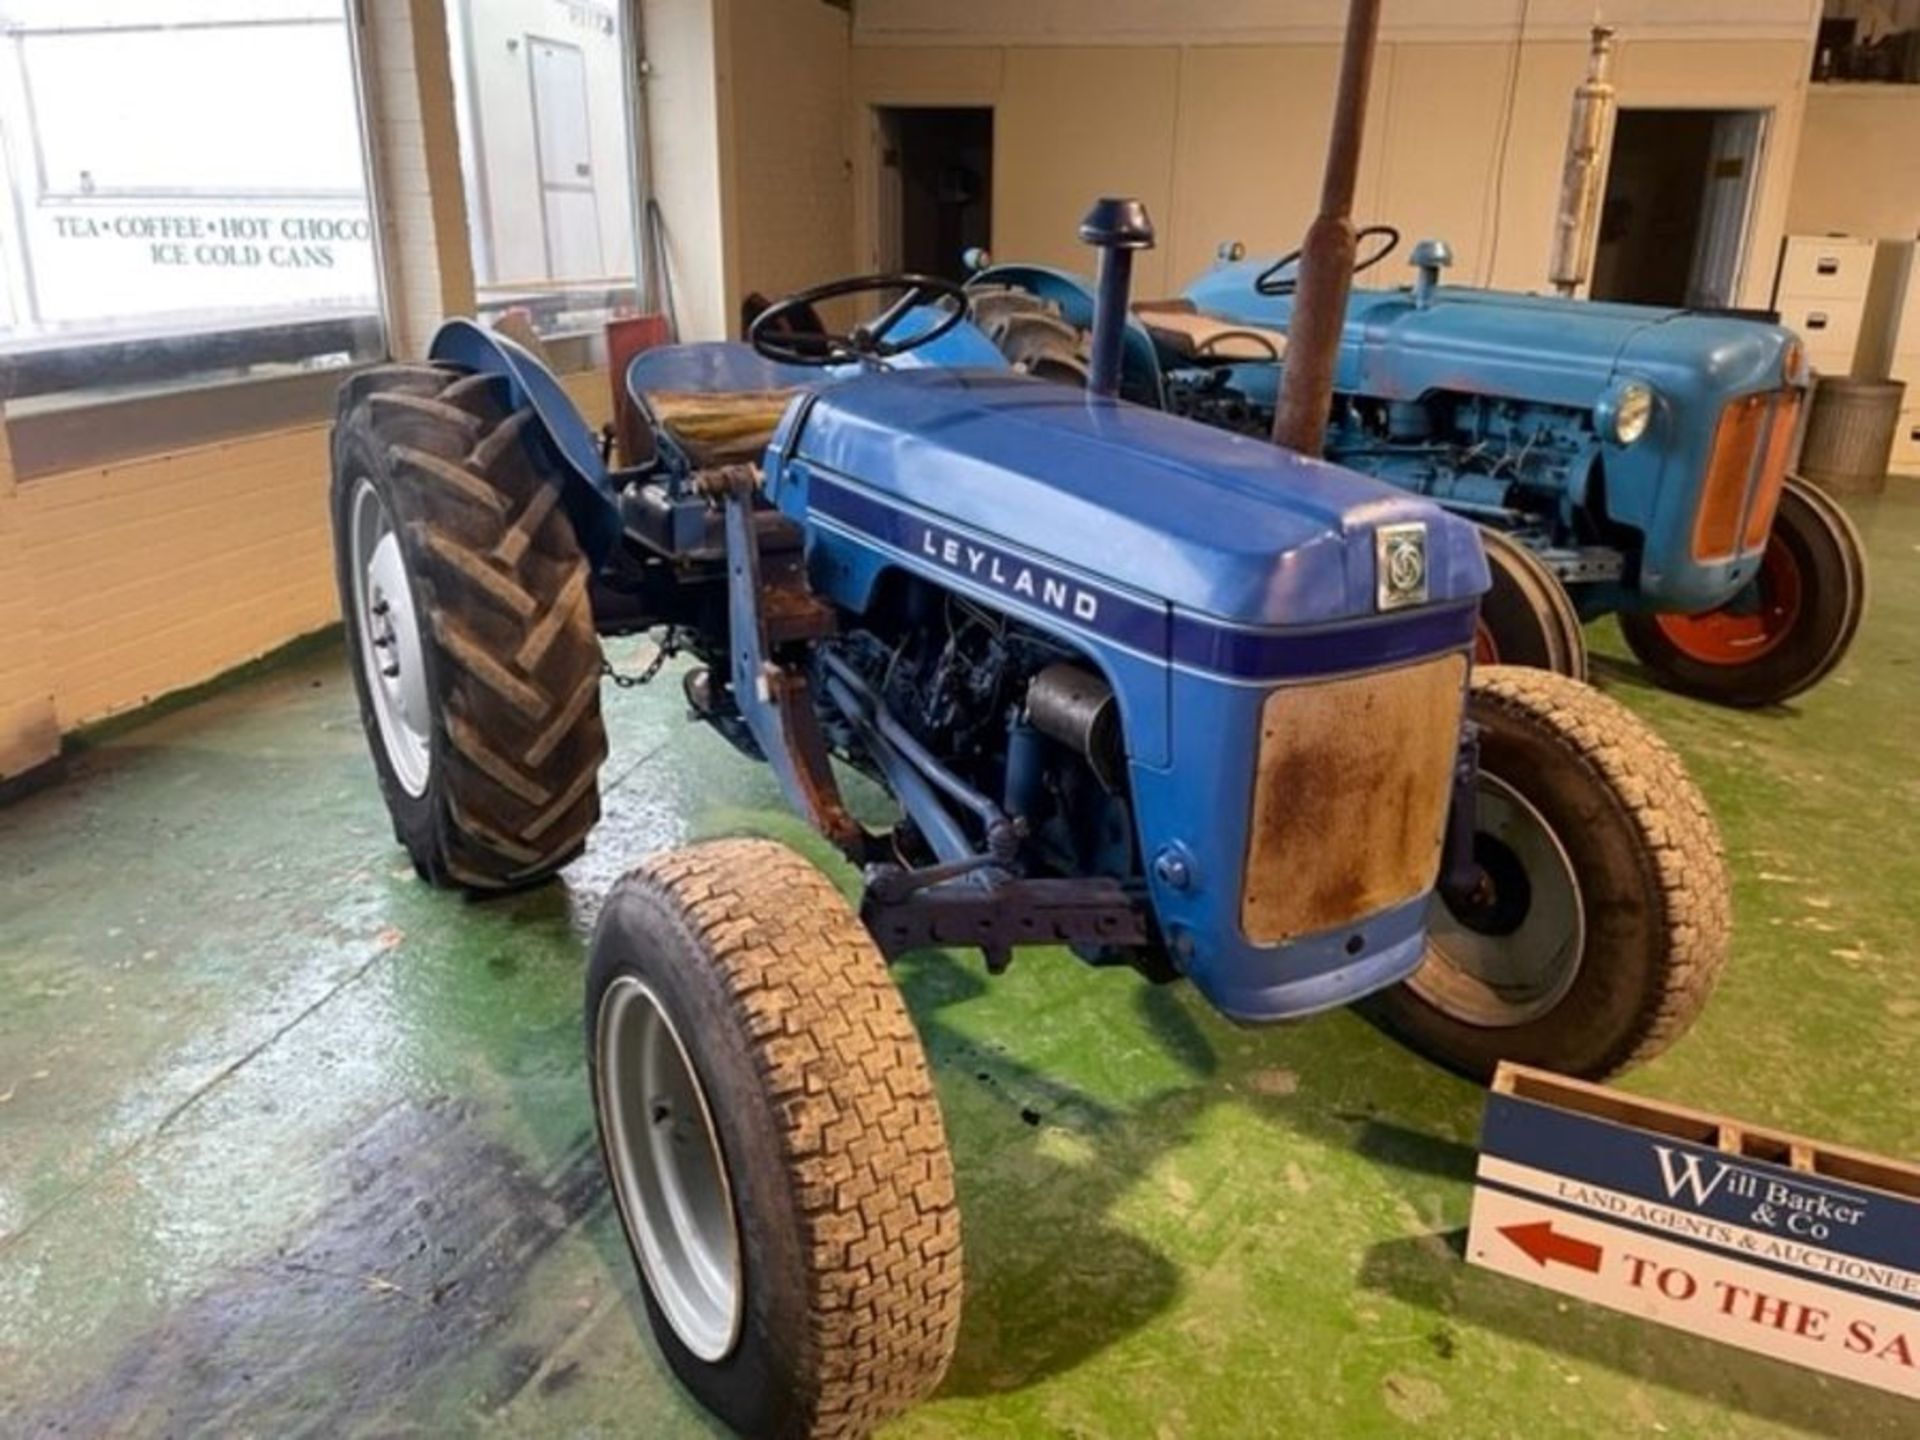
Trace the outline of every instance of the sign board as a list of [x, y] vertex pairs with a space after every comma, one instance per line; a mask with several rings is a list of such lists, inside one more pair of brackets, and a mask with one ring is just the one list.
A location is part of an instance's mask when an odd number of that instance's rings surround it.
[[1920, 1400], [1920, 1168], [1737, 1124], [1517, 1066], [1502, 1065], [1486, 1108], [1468, 1248], [1471, 1262], [1567, 1295]]

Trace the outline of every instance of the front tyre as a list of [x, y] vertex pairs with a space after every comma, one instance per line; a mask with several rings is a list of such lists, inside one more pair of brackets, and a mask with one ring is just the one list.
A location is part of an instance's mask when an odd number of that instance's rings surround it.
[[1747, 590], [1726, 605], [1700, 615], [1622, 613], [1620, 626], [1632, 651], [1667, 689], [1733, 707], [1752, 708], [1784, 702], [1817, 684], [1843, 660], [1863, 618], [1867, 597], [1865, 558], [1857, 532], [1839, 505], [1801, 479], [1788, 477], [1759, 571]]
[[1481, 727], [1475, 855], [1485, 878], [1470, 900], [1433, 899], [1427, 956], [1410, 980], [1371, 1001], [1376, 1018], [1414, 1049], [1448, 1068], [1485, 1081], [1504, 1058], [1587, 1079], [1600, 1079], [1660, 1054], [1697, 1018], [1727, 958], [1731, 924], [1729, 881], [1718, 831], [1696, 786], [1672, 751], [1621, 706], [1588, 687], [1546, 672], [1499, 666], [1475, 671], [1468, 716]]
[[513, 411], [503, 380], [427, 366], [391, 365], [365, 371], [343, 386], [333, 437], [331, 502], [337, 577], [362, 720], [397, 837], [429, 882], [489, 892], [538, 882], [579, 853], [600, 812], [596, 776], [607, 751], [599, 704], [601, 658], [588, 597], [588, 567], [563, 510], [529, 410]]
[[748, 1437], [862, 1436], [931, 1391], [947, 1368], [958, 1330], [962, 1289], [959, 1219], [944, 1128], [921, 1046], [877, 948], [839, 892], [804, 858], [771, 841], [734, 840], [699, 845], [648, 859], [611, 893], [592, 940], [586, 1003], [587, 1044], [601, 1151], [642, 1283], [651, 1328], [676, 1375], [711, 1412]]

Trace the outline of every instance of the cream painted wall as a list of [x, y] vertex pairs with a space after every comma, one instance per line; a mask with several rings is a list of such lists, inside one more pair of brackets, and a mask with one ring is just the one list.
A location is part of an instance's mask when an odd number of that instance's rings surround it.
[[1809, 91], [1798, 160], [1785, 221], [1790, 233], [1842, 232], [1872, 238], [1912, 238], [1920, 233], [1920, 86], [1862, 85], [1814, 85]]
[[[51, 753], [57, 735], [220, 673], [337, 619], [326, 514], [327, 426], [316, 425], [23, 482], [0, 496], [0, 578], [0, 618], [11, 652], [0, 668], [0, 711], [18, 716], [20, 698], [50, 697], [45, 710], [28, 709], [28, 761]], [[16, 772], [17, 761], [0, 742], [0, 777]], [[40, 657], [17, 648], [22, 636], [38, 638]], [[0, 720], [0, 736], [17, 733]]]
[[4, 426], [0, 426], [0, 784], [51, 758], [58, 750], [59, 736], [34, 578], [28, 569], [24, 516], [14, 479]]
[[732, 0], [645, 0], [641, 12], [648, 71], [643, 93], [652, 188], [663, 217], [668, 265], [682, 340], [722, 339], [728, 332], [726, 226], [723, 204], [719, 45]]
[[[1226, 44], [1223, 14], [1243, 20], [1241, 34], [1318, 34], [1338, 6], [1307, 5], [1286, 25], [1255, 26], [1247, 17], [1283, 14], [1261, 0], [1212, 7], [1188, 27], [1209, 43], [1155, 44], [1142, 37], [1168, 35], [1167, 6], [1116, 5], [1099, 39], [1122, 33], [1137, 43], [1083, 43], [1068, 23], [1076, 7], [987, 4], [962, 9], [883, 0], [859, 6], [852, 76], [858, 254], [865, 264], [876, 259], [874, 105], [989, 105], [995, 108], [994, 252], [1085, 269], [1090, 258], [1073, 231], [1095, 194], [1121, 192], [1144, 198], [1159, 227], [1160, 247], [1137, 263], [1139, 294], [1175, 289], [1206, 267], [1222, 240], [1239, 239], [1258, 252], [1292, 248], [1315, 213], [1339, 49], [1324, 40]], [[1523, 289], [1543, 288], [1572, 90], [1585, 69], [1584, 20], [1540, 21], [1570, 7], [1536, 7], [1524, 45], [1513, 39], [1517, 6], [1422, 7], [1389, 34], [1377, 57], [1355, 219], [1396, 224], [1409, 240], [1436, 234], [1453, 245], [1459, 279]], [[1696, 36], [1723, 7], [1671, 7], [1668, 21], [1623, 33], [1616, 71], [1622, 106], [1764, 108], [1772, 114], [1741, 290], [1745, 303], [1765, 303], [1802, 117], [1813, 11], [1801, 0], [1756, 6], [1743, 29]], [[938, 38], [1032, 35], [1045, 43], [946, 46]], [[1391, 284], [1402, 278], [1397, 257], [1381, 277]]]
[[722, 75], [729, 230], [726, 305], [729, 321], [737, 329], [740, 301], [751, 290], [773, 297], [847, 274], [853, 269], [853, 186], [849, 156], [850, 22], [847, 12], [822, 0], [726, 0], [728, 46]]

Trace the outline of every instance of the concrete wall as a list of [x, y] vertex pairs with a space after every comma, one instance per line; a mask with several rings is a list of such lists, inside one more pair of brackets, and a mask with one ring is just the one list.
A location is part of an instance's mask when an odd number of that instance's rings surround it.
[[[1045, 5], [988, 0], [962, 7], [917, 0], [867, 0], [857, 8], [852, 78], [857, 250], [863, 261], [874, 255], [874, 166], [870, 109], [876, 105], [992, 105], [995, 109], [994, 244], [997, 255], [1085, 266], [1073, 227], [1095, 193], [1124, 192], [1146, 199], [1162, 239], [1137, 269], [1141, 294], [1175, 288], [1203, 269], [1226, 238], [1269, 252], [1297, 244], [1315, 208], [1335, 78], [1342, 6], [1333, 0], [1225, 0], [1207, 7], [1174, 7], [1143, 0], [1061, 0]], [[1390, 7], [1375, 74], [1356, 218], [1397, 224], [1408, 237], [1444, 236], [1457, 255], [1456, 277], [1526, 289], [1543, 286], [1572, 89], [1583, 72], [1588, 7], [1545, 0], [1530, 7], [1523, 41], [1514, 3], [1410, 4]], [[1768, 291], [1802, 113], [1815, 4], [1808, 0], [1767, 0], [1750, 6], [1637, 4], [1607, 7], [1622, 36], [1617, 76], [1623, 106], [1767, 108], [1773, 115], [1741, 294], [1756, 303]]]
[[1920, 233], [1920, 86], [1840, 84], [1811, 86], [1801, 136], [1800, 156], [1788, 207], [1787, 224], [1792, 233], [1842, 232], [1872, 238], [1912, 238]]

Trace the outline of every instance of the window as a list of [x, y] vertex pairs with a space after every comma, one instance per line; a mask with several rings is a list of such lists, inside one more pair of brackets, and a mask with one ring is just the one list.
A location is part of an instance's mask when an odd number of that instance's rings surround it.
[[448, 0], [460, 143], [479, 308], [483, 316], [521, 308], [542, 336], [598, 331], [608, 318], [636, 306], [634, 144], [629, 110], [627, 5], [605, 0]]
[[91, 397], [323, 369], [383, 354], [377, 255], [369, 208], [352, 42], [343, 0], [0, 0], [0, 161], [10, 202], [0, 208], [0, 392], [15, 415], [81, 391]]

